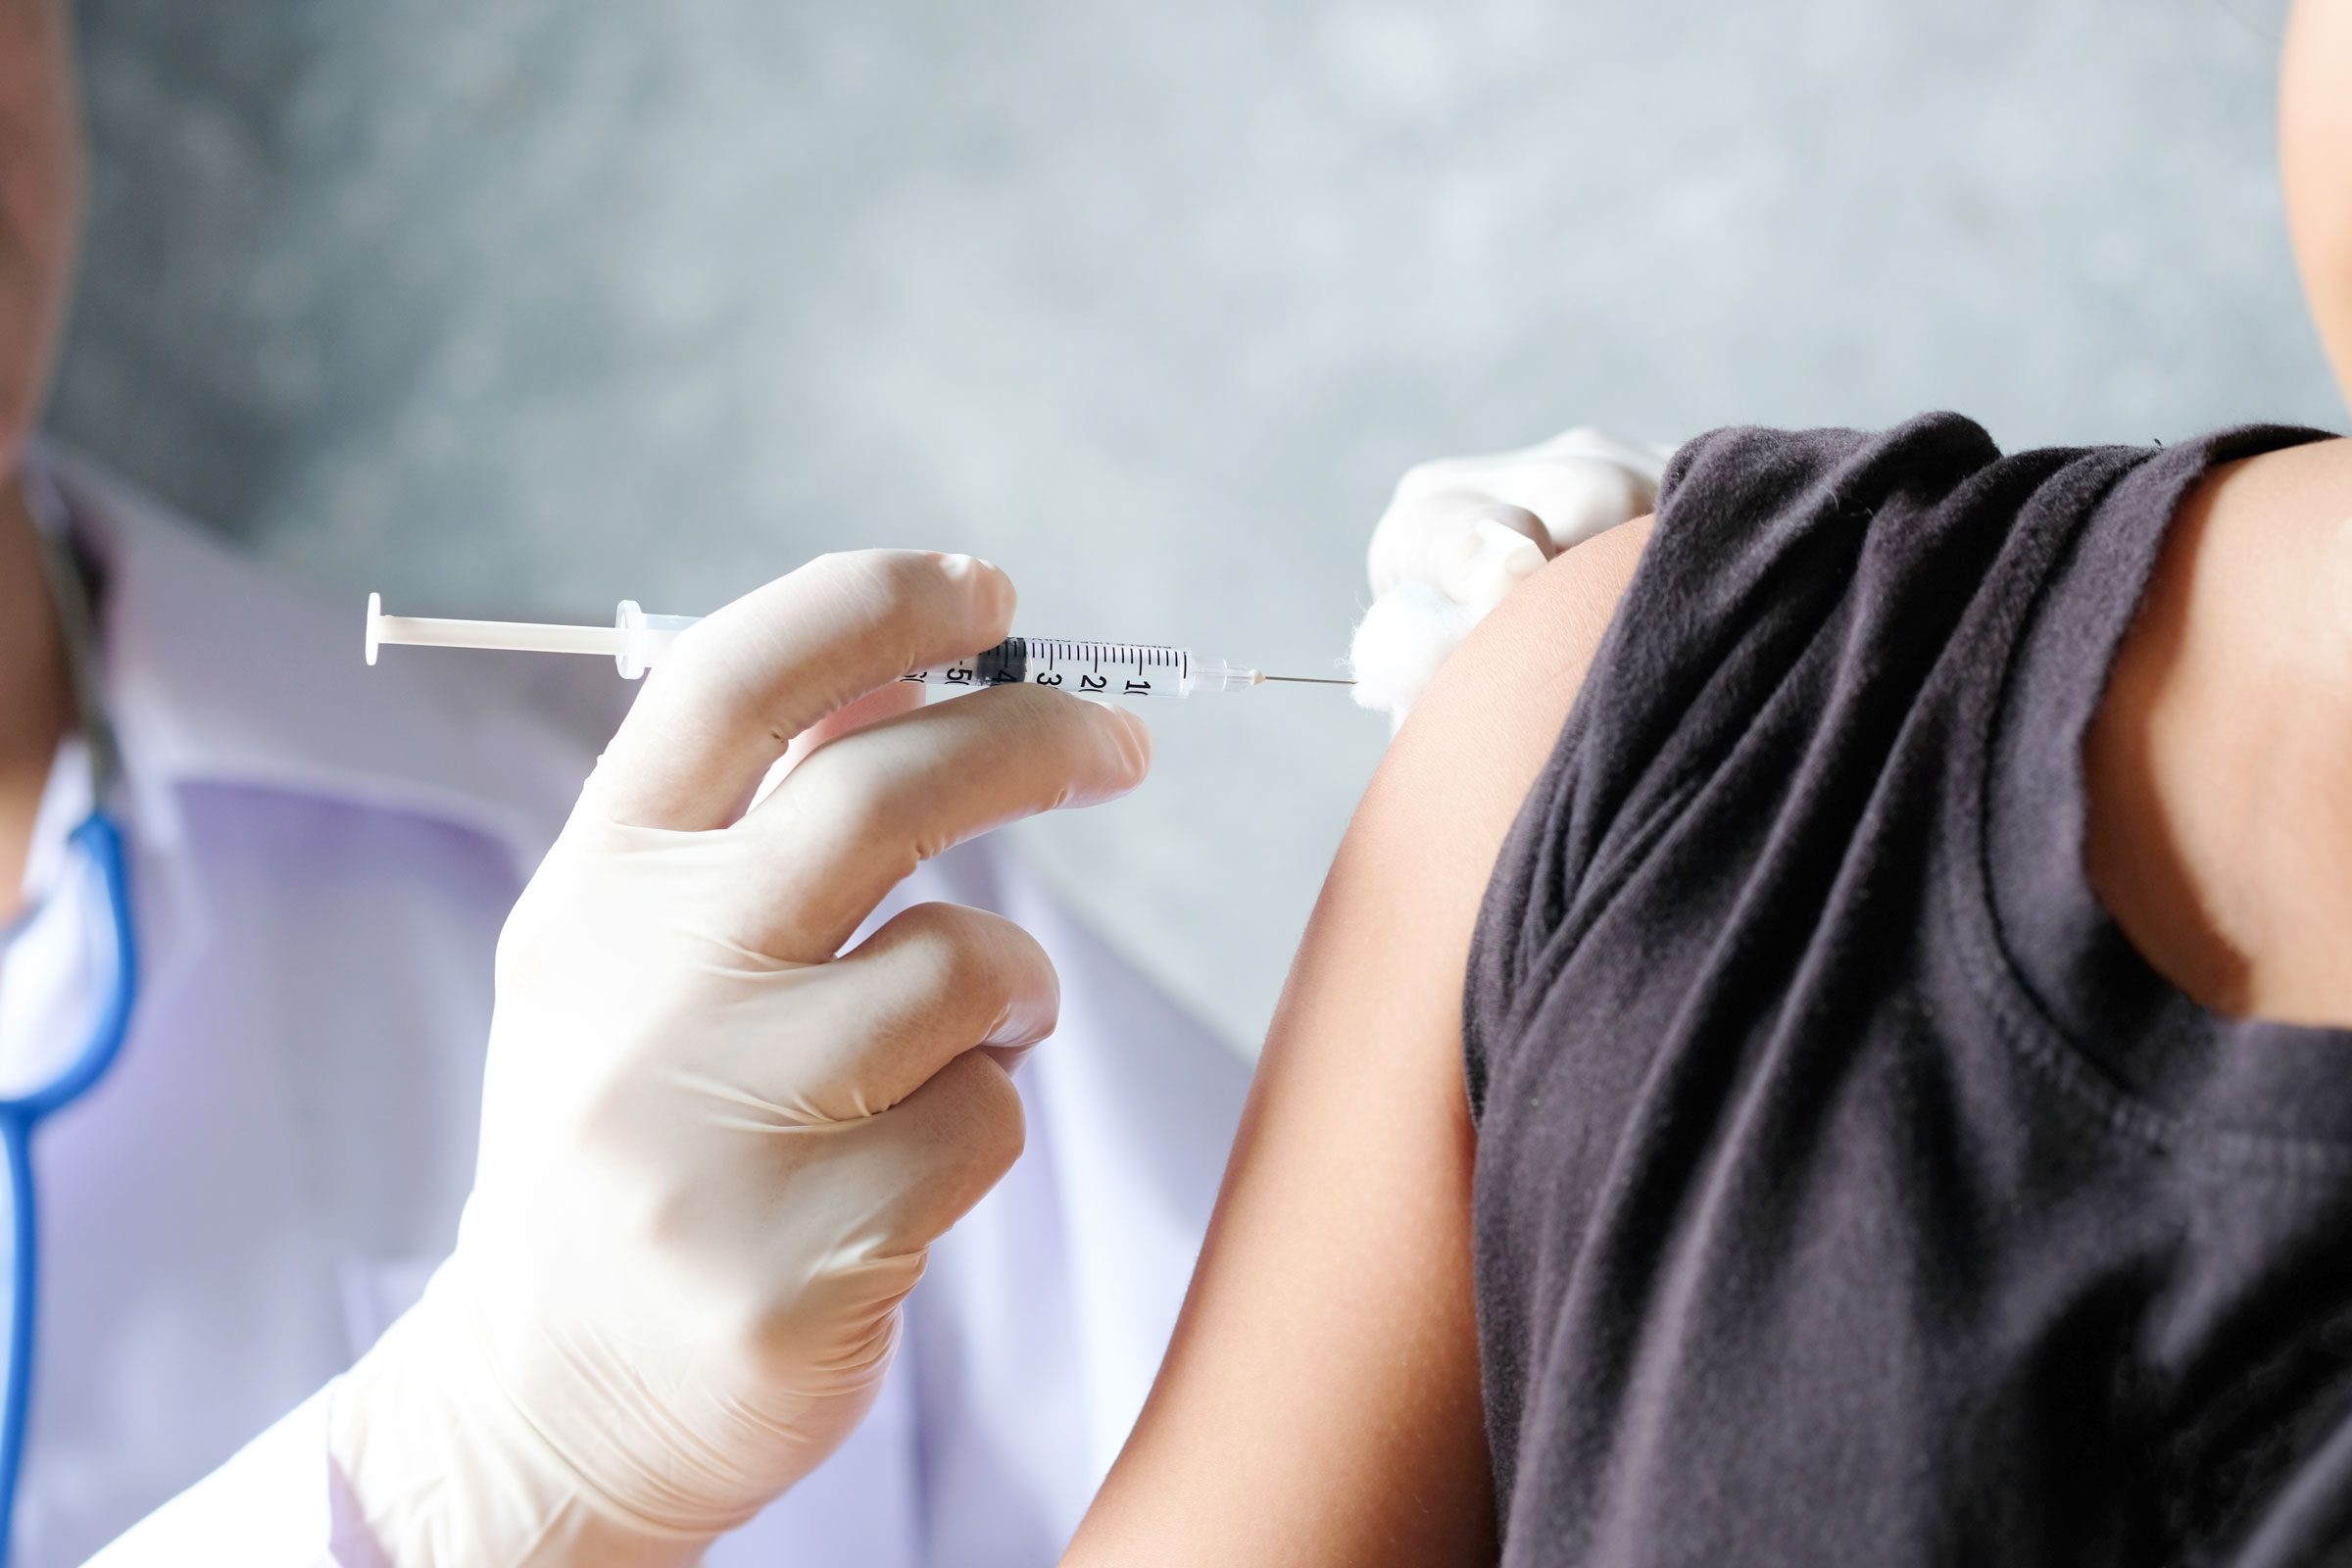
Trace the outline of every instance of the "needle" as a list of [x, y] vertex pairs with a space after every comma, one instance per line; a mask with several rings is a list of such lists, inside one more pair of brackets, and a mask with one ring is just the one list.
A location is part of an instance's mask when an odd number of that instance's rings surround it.
[[1317, 677], [1300, 677], [1281, 675], [1262, 675], [1261, 679], [1272, 682], [1299, 683], [1304, 684], [1323, 684], [1341, 686], [1353, 686], [1355, 682], [1348, 679]]

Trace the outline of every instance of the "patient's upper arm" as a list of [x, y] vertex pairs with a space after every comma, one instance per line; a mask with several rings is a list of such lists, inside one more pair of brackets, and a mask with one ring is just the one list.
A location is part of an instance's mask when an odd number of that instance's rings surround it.
[[1552, 745], [1650, 530], [1647, 517], [1601, 535], [1549, 564], [1488, 617], [1434, 680], [1374, 778], [1339, 851], [1279, 1005], [1201, 1259], [1166, 1362], [1137, 1428], [1066, 1560], [1067, 1564], [1465, 1562], [1491, 1552], [1492, 1494], [1479, 1397], [1470, 1265], [1471, 1131], [1461, 1073], [1461, 1000], [1472, 927], [1500, 844]]

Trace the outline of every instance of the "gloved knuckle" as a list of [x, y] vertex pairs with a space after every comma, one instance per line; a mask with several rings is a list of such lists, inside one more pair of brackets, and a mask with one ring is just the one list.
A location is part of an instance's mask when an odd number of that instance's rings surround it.
[[870, 626], [869, 637], [910, 631], [920, 618], [935, 610], [942, 578], [936, 559], [917, 551], [870, 550], [831, 554], [811, 563], [811, 569], [834, 591], [848, 597]]
[[1147, 775], [1152, 756], [1148, 732], [1121, 710], [1045, 688], [1006, 688], [1004, 719], [1008, 731], [1004, 741], [1020, 756], [1049, 762], [1058, 787], [1051, 803], [1057, 807], [1083, 794], [1094, 797], [1102, 788], [1131, 789]]
[[1063, 706], [1084, 707], [1075, 700], [1046, 688], [1028, 685], [1006, 685], [960, 699], [965, 715], [978, 725], [958, 742], [973, 762], [1008, 765], [1035, 764], [1066, 754], [1069, 730]]
[[963, 1168], [985, 1191], [1015, 1163], [1025, 1148], [1026, 1120], [1019, 1093], [1004, 1070], [983, 1054], [973, 1052], [958, 1058], [956, 1067], [962, 1081], [957, 1085], [960, 1112], [957, 1143]]
[[645, 1178], [634, 1187], [643, 1201], [638, 1215], [647, 1231], [658, 1233], [675, 1216], [668, 1211], [680, 1173], [672, 1164], [644, 1157], [647, 1150], [658, 1149], [669, 1109], [655, 1086], [648, 1085], [630, 1065], [635, 1053], [624, 1050], [620, 1060], [597, 1063], [574, 1091], [568, 1122], [570, 1139], [589, 1169], [641, 1169]]
[[944, 580], [939, 558], [928, 553], [911, 551], [873, 552], [871, 565], [877, 588], [893, 606], [913, 612], [936, 598]]
[[1064, 712], [1089, 706], [1052, 688], [1029, 684], [1008, 684], [978, 695], [985, 706], [976, 706], [970, 710], [987, 716], [993, 723], [1017, 729], [1021, 740], [1034, 742], [1059, 722]]
[[870, 552], [837, 551], [823, 553], [811, 558], [792, 575], [806, 585], [832, 590], [853, 588], [862, 583], [870, 573]]
[[[842, 1393], [871, 1383], [892, 1357], [898, 1339], [897, 1309], [921, 1274], [922, 1260], [918, 1252], [909, 1266], [889, 1267], [883, 1259], [870, 1268], [855, 1316], [842, 1317], [813, 1311], [806, 1290], [805, 1267], [797, 1257], [778, 1259], [781, 1266], [770, 1272], [744, 1274], [721, 1320], [751, 1379], [760, 1386], [829, 1384]], [[904, 1276], [903, 1284], [888, 1278], [893, 1273]]]
[[742, 1268], [705, 1279], [700, 1292], [702, 1310], [713, 1339], [742, 1360], [741, 1372], [755, 1386], [768, 1386], [797, 1369], [805, 1371], [813, 1344], [807, 1301], [790, 1287], [788, 1275], [781, 1269]]
[[859, 765], [860, 754], [851, 748], [828, 748], [818, 751], [793, 775], [793, 815], [805, 830], [833, 843], [865, 845], [896, 828], [901, 812], [900, 793], [889, 772]]
[[987, 940], [969, 911], [951, 906], [934, 904], [912, 906], [901, 918], [907, 923], [904, 938], [911, 991], [937, 1004], [965, 998], [990, 986], [992, 978]]
[[[699, 1231], [708, 1224], [712, 1205], [709, 1195], [680, 1182], [656, 1175], [639, 1183], [636, 1192], [612, 1206], [612, 1221], [635, 1242], [638, 1255], [659, 1258], [674, 1266], [699, 1255]], [[608, 1115], [617, 1117], [615, 1108]]]
[[1051, 964], [1033, 937], [1012, 922], [987, 912], [951, 906], [917, 906], [924, 912], [908, 925], [903, 956], [908, 973], [896, 984], [911, 1010], [910, 1025], [929, 1037], [965, 1046], [1005, 1036], [1010, 1021], [1045, 1015], [1044, 1031], [1018, 1031], [1031, 1040], [1050, 1030], [1056, 999]]

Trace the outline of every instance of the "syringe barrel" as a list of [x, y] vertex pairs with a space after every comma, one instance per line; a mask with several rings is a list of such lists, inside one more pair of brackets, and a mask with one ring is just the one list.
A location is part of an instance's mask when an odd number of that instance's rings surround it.
[[1005, 684], [1035, 684], [1083, 696], [1185, 697], [1194, 690], [1195, 660], [1187, 650], [1168, 647], [1015, 637], [972, 657], [907, 674], [901, 679], [955, 690]]

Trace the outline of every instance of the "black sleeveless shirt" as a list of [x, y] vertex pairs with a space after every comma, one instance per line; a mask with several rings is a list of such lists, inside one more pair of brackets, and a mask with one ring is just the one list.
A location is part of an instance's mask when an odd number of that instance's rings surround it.
[[2352, 1560], [2352, 1034], [2214, 1016], [2172, 989], [2135, 954], [2090, 890], [2083, 868], [2082, 737], [2176, 507], [2213, 464], [2317, 438], [2316, 432], [2246, 429], [2177, 447], [2000, 453], [1973, 422], [1933, 415], [1886, 433], [1718, 431], [1676, 456], [1649, 543], [1556, 748], [1502, 854], [1474, 945], [1466, 1002], [1469, 1087], [1479, 1126], [1474, 1209], [1482, 1362], [1507, 1565], [2275, 1564]]

